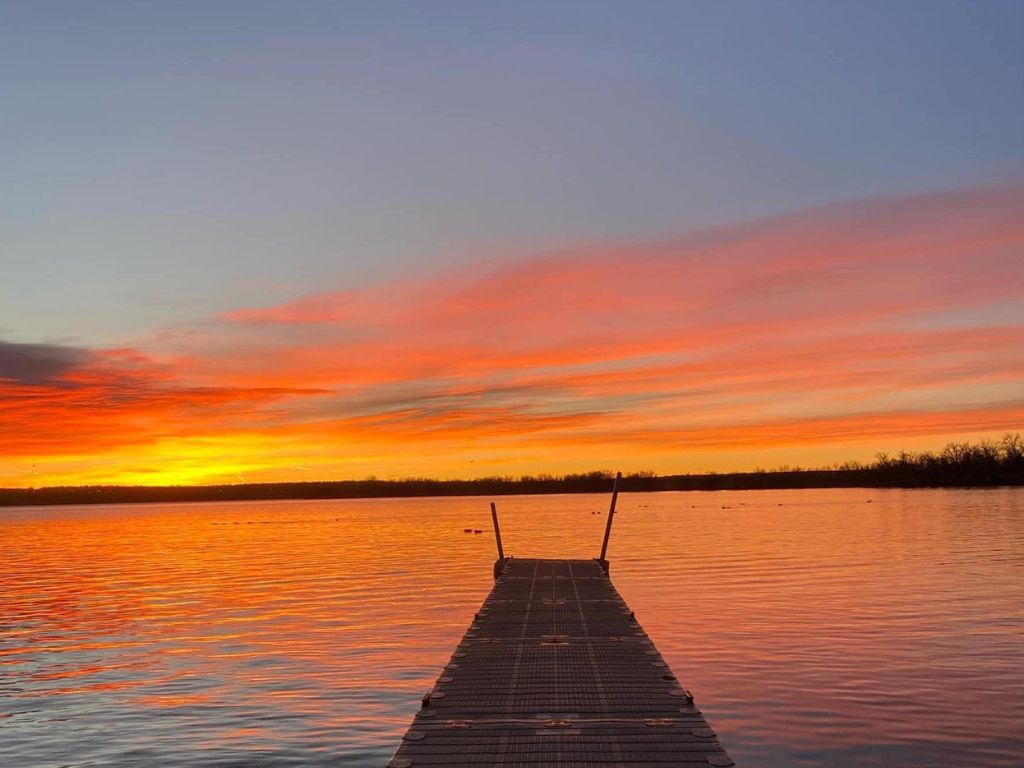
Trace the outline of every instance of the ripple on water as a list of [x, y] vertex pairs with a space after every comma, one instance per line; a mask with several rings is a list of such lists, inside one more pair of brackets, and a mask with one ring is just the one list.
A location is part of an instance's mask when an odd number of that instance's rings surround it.
[[[464, 527], [489, 527], [487, 500], [464, 498], [75, 507], [0, 511], [0, 765], [37, 768], [78, 765], [249, 766], [382, 766], [490, 586], [491, 538], [463, 534]], [[892, 491], [838, 490], [622, 495], [611, 548], [615, 582], [740, 764], [766, 766], [1019, 766], [1024, 763], [1024, 545], [1024, 490]], [[607, 498], [592, 496], [502, 498], [499, 505], [507, 551], [532, 556], [592, 557], [600, 540]]]

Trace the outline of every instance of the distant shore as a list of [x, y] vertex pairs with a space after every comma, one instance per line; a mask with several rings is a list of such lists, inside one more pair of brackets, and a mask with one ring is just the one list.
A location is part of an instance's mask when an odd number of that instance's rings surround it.
[[[879, 454], [869, 466], [853, 462], [826, 469], [784, 468], [772, 471], [663, 475], [646, 472], [624, 475], [619, 487], [622, 492], [699, 491], [833, 488], [863, 487], [867, 488], [898, 487], [906, 488], [1024, 486], [1024, 440], [1019, 433], [1007, 433], [999, 442], [951, 443], [940, 452]], [[424, 478], [235, 484], [196, 486], [121, 486], [109, 485], [15, 489], [0, 488], [0, 507], [9, 506], [304, 499], [387, 498], [442, 496], [483, 496], [609, 492], [613, 476], [608, 470], [555, 476], [492, 477], [468, 480], [439, 480]]]
[[[444, 496], [495, 496], [609, 492], [612, 480], [607, 472], [553, 478], [532, 478], [464, 480], [439, 480], [417, 479], [389, 481], [373, 480], [154, 487], [146, 486], [97, 486], [26, 489], [0, 489], [0, 507], [132, 503], [385, 498]], [[659, 476], [645, 475], [627, 475], [620, 481], [620, 492], [759, 490], [776, 489], [915, 487], [969, 487], [1024, 486], [1024, 471], [993, 472], [983, 476], [938, 478], [897, 476], [875, 468], [838, 470], [812, 470]]]

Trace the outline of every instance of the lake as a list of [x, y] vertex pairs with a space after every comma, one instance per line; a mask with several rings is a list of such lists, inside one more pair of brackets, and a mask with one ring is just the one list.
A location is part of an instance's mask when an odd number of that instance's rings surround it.
[[[383, 766], [488, 590], [495, 553], [487, 501], [482, 498], [407, 499], [166, 504], [0, 510], [0, 764], [6, 768], [76, 766]], [[622, 495], [609, 550], [612, 579], [739, 766], [1022, 766], [1024, 760], [1024, 489], [950, 490], [843, 489]], [[506, 551], [518, 556], [593, 557], [599, 552], [608, 496], [497, 497]]]

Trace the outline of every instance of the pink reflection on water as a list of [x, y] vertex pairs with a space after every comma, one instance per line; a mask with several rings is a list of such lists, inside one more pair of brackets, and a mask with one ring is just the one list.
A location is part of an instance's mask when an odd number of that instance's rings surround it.
[[[484, 498], [141, 506], [7, 511], [0, 514], [4, 548], [0, 587], [0, 764], [49, 766], [76, 761], [200, 766], [219, 760], [294, 764], [382, 765], [488, 590], [494, 545], [489, 536], [466, 536], [463, 528], [489, 528], [489, 511]], [[741, 765], [934, 765], [936, 760], [983, 766], [1019, 765], [1024, 749], [1016, 724], [1024, 720], [1024, 646], [1024, 495], [1019, 491], [845, 491], [623, 495], [610, 549], [613, 579]], [[519, 555], [585, 557], [595, 555], [605, 520], [606, 496], [558, 496], [498, 499], [506, 550]]]

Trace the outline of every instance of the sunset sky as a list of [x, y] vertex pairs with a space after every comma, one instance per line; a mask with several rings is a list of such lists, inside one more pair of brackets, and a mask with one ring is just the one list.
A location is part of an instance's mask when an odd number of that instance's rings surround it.
[[112, 483], [149, 484], [556, 473], [603, 468], [664, 473], [818, 465], [1024, 430], [1024, 3], [1018, 2], [757, 2], [390, 3], [386, 2], [0, 3], [0, 486]]

